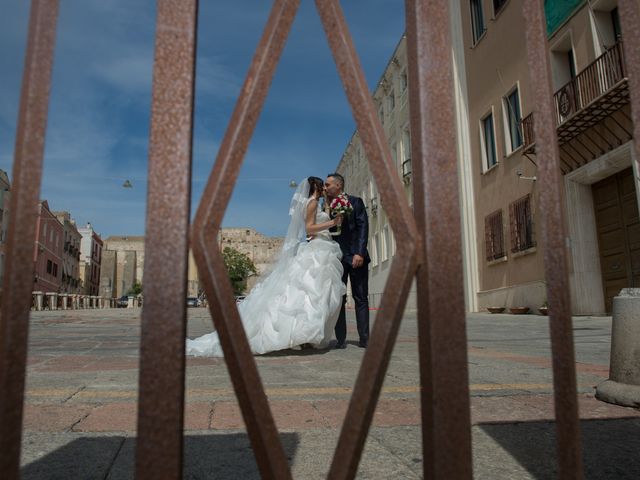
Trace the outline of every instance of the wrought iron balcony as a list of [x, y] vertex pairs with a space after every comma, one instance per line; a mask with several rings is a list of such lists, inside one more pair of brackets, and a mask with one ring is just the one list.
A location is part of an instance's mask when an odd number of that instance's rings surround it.
[[620, 41], [607, 50], [556, 92], [554, 98], [559, 144], [565, 143], [611, 114], [629, 102], [629, 96], [622, 42]]
[[[622, 46], [623, 42], [619, 41], [590, 64], [573, 79], [558, 90], [554, 95], [557, 130], [559, 144], [563, 145], [603, 119], [612, 114], [629, 102], [629, 92]], [[531, 113], [521, 120], [521, 127], [524, 140], [524, 153], [535, 153], [534, 115]]]

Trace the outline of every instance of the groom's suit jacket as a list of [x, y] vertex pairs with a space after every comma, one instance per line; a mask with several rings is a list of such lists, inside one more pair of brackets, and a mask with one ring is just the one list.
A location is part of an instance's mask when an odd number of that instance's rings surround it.
[[364, 203], [361, 198], [351, 195], [347, 195], [350, 202], [353, 208], [353, 212], [349, 215], [344, 217], [342, 224], [341, 234], [333, 237], [337, 241], [341, 248], [343, 255], [342, 261], [350, 265], [355, 254], [362, 256], [365, 260], [365, 264], [370, 263], [370, 257], [367, 249], [368, 235], [368, 218]]

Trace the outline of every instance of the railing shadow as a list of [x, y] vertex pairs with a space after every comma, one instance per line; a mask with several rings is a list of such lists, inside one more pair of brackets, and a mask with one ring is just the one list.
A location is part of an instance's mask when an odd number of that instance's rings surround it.
[[[135, 456], [135, 437], [116, 436], [102, 437], [82, 437], [76, 439], [33, 462], [21, 468], [21, 478], [25, 480], [69, 480], [73, 479], [90, 480], [118, 480], [134, 478]], [[226, 479], [261, 479], [248, 436], [244, 433], [222, 434], [207, 434], [185, 436], [183, 479], [203, 479], [207, 478]], [[300, 437], [295, 433], [281, 433], [280, 437], [290, 464], [295, 456]]]
[[[584, 478], [591, 480], [619, 480], [640, 478], [640, 419], [636, 417], [616, 419], [581, 420], [582, 442], [584, 466]], [[553, 422], [537, 421], [518, 423], [497, 423], [481, 424], [477, 426], [501, 447], [504, 452], [520, 464], [535, 479], [549, 479], [558, 478], [556, 451], [555, 426]], [[500, 472], [502, 462], [493, 456], [483, 456], [476, 450], [476, 461], [493, 462], [492, 469], [495, 473], [495, 478], [506, 478], [507, 472]], [[496, 451], [492, 447], [487, 447], [487, 451]]]

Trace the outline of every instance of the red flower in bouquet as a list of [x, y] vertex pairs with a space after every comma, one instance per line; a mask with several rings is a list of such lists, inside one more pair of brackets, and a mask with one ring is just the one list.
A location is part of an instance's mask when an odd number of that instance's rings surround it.
[[[346, 216], [350, 215], [353, 211], [353, 207], [350, 202], [347, 195], [344, 192], [332, 200], [330, 204], [330, 212], [333, 217], [337, 216], [339, 214]], [[339, 225], [335, 234], [338, 235], [341, 233], [341, 225]]]

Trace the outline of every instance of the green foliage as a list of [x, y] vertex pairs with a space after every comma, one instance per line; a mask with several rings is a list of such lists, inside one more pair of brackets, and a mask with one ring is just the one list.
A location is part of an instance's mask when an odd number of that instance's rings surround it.
[[127, 294], [128, 295], [138, 295], [142, 293], [143, 289], [143, 287], [141, 283], [137, 282], [135, 282]]
[[224, 247], [222, 254], [225, 266], [233, 287], [235, 295], [242, 295], [246, 287], [246, 282], [248, 277], [252, 274], [256, 274], [257, 270], [253, 262], [246, 254], [242, 253], [235, 249], [230, 247]]

